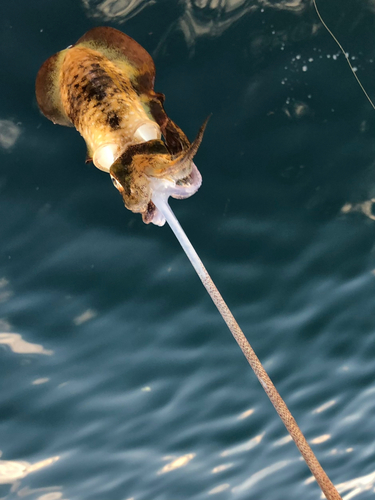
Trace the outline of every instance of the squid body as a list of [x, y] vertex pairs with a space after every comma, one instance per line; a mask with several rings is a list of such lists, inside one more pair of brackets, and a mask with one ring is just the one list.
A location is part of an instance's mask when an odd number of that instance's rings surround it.
[[167, 115], [164, 109], [164, 94], [154, 92], [155, 66], [150, 54], [134, 40], [118, 30], [108, 27], [98, 27], [89, 31], [75, 44], [52, 56], [41, 66], [36, 79], [36, 96], [39, 107], [45, 116], [57, 124], [75, 127], [83, 137], [87, 146], [87, 161], [92, 161], [96, 167], [109, 173], [114, 184], [122, 196], [126, 207], [133, 212], [142, 214], [144, 223], [164, 224], [165, 220], [152, 201], [153, 180], [160, 179], [167, 182], [171, 195], [176, 198], [186, 198], [195, 193], [201, 184], [201, 176], [192, 160], [201, 142], [206, 122], [201, 128], [195, 141], [191, 144], [184, 133]]

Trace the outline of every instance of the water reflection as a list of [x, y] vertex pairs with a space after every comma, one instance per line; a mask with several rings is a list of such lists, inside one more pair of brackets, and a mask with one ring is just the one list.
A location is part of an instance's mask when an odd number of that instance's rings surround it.
[[37, 500], [61, 500], [63, 494], [60, 492], [52, 492], [44, 494], [40, 495]]
[[[27, 487], [19, 489], [13, 487], [11, 491], [13, 492], [17, 491], [17, 496], [21, 498], [26, 498], [32, 496], [34, 500], [64, 500], [62, 491], [60, 487], [56, 486], [57, 487], [49, 487], [32, 489]], [[1, 499], [4, 500], [6, 499]]]
[[[25, 461], [10, 461], [0, 460], [0, 484], [7, 485], [11, 485], [10, 492], [20, 498], [32, 497], [33, 500], [64, 500], [63, 495], [59, 486], [53, 486], [36, 488], [32, 488], [25, 486], [21, 488], [22, 480], [29, 474], [35, 472], [51, 465], [61, 458], [58, 456], [54, 456], [33, 464]], [[7, 495], [3, 500], [8, 497]], [[0, 452], [0, 458], [2, 453]]]
[[247, 410], [242, 413], [237, 417], [239, 419], [237, 420], [242, 420], [249, 417], [250, 416], [254, 413], [254, 409], [250, 409], [248, 410]]
[[292, 441], [292, 437], [289, 435], [288, 435], [283, 438], [281, 438], [275, 442], [273, 446], [277, 447], [278, 446], [282, 446]]
[[371, 491], [375, 493], [375, 471], [369, 474], [340, 484], [336, 486], [340, 494], [349, 491], [351, 492], [341, 498], [344, 500], [349, 500], [357, 496], [366, 491]]
[[264, 7], [269, 7], [278, 10], [286, 10], [293, 11], [298, 13], [303, 11], [306, 7], [306, 2], [303, 0], [283, 0], [276, 2], [272, 2], [268, 0], [258, 0], [259, 4], [263, 6]]
[[0, 333], [0, 344], [7, 345], [14, 353], [23, 354], [35, 354], [52, 355], [54, 352], [51, 350], [46, 350], [43, 346], [39, 344], [35, 344], [25, 341], [20, 334], [16, 333]]
[[[192, 46], [198, 38], [203, 36], [218, 37], [232, 25], [251, 11], [262, 11], [266, 8], [289, 11], [296, 13], [302, 12], [307, 6], [305, 0], [281, 0], [277, 2], [272, 2], [268, 0], [259, 0], [255, 2], [251, 0], [184, 0], [180, 2], [182, 9], [182, 14], [166, 34], [175, 29], [181, 30], [188, 45]], [[123, 22], [136, 15], [144, 9], [156, 3], [155, 1], [141, 0], [82, 0], [89, 16], [98, 17], [102, 20], [107, 21]]]
[[244, 0], [230, 0], [220, 1], [214, 0], [196, 1], [186, 0], [184, 12], [177, 22], [177, 27], [181, 30], [185, 37], [186, 42], [190, 46], [194, 44], [197, 38], [204, 36], [218, 37], [234, 23], [249, 12], [257, 8], [252, 1]]
[[254, 474], [248, 479], [241, 484], [233, 488], [232, 487], [232, 492], [239, 492], [248, 489], [252, 487], [258, 482], [262, 480], [290, 464], [293, 461], [289, 460], [283, 460], [285, 461], [280, 461], [259, 471]]
[[31, 473], [53, 464], [61, 457], [55, 455], [54, 457], [48, 458], [42, 461], [32, 464], [25, 461], [12, 461], [0, 460], [0, 484], [11, 484], [24, 477]]
[[109, 21], [116, 19], [116, 21], [124, 21], [136, 15], [148, 5], [154, 4], [154, 1], [144, 0], [83, 0], [83, 4], [88, 11], [88, 14], [93, 17], [98, 17], [102, 20]]
[[247, 451], [252, 449], [260, 443], [263, 438], [265, 434], [266, 433], [263, 433], [239, 445], [224, 451], [221, 454], [222, 457], [229, 456]]
[[375, 202], [375, 198], [371, 198], [370, 200], [365, 201], [361, 203], [357, 203], [351, 204], [352, 203], [347, 203], [342, 207], [341, 212], [344, 213], [357, 212], [361, 212], [371, 219], [375, 220], [374, 210], [373, 209], [373, 205]]
[[309, 108], [308, 104], [302, 101], [294, 100], [287, 99], [286, 104], [282, 107], [283, 112], [287, 115], [289, 119], [299, 119], [312, 113], [311, 112], [310, 107]]
[[232, 467], [233, 467], [234, 464], [232, 463], [226, 463], [228, 464], [223, 464], [212, 469], [212, 473], [219, 473], [224, 471]]
[[251, 0], [197, 0], [193, 1], [189, 0], [185, 0], [185, 7], [184, 12], [177, 22], [175, 27], [182, 31], [188, 46], [194, 45], [196, 39], [203, 36], [218, 37], [231, 26], [243, 17], [251, 12], [259, 11], [262, 12], [267, 8], [292, 11], [296, 13], [302, 12], [306, 7], [303, 0], [282, 0], [278, 2], [271, 2], [267, 0], [260, 0], [256, 3]]
[[220, 493], [230, 488], [230, 484], [229, 483], [225, 483], [223, 484], [218, 486], [209, 491], [208, 494], [211, 495]]
[[189, 454], [187, 454], [179, 457], [173, 460], [167, 464], [161, 469], [158, 472], [159, 476], [161, 474], [167, 473], [179, 468], [186, 466], [196, 455], [193, 453]]
[[48, 378], [41, 378], [34, 380], [32, 383], [32, 385], [39, 385], [49, 382], [50, 379]]
[[10, 149], [15, 144], [19, 137], [21, 133], [21, 129], [19, 125], [10, 120], [4, 119], [0, 119], [0, 147], [6, 149]]
[[87, 310], [82, 313], [82, 314], [73, 319], [74, 324], [78, 326], [96, 317], [97, 313], [95, 310], [91, 309], [87, 309]]
[[334, 400], [330, 400], [311, 412], [314, 414], [321, 413], [325, 411], [330, 408], [336, 404], [336, 401]]
[[327, 434], [324, 435], [320, 436], [319, 436], [315, 438], [310, 441], [311, 444], [320, 444], [327, 441], [327, 440], [331, 439], [331, 435]]

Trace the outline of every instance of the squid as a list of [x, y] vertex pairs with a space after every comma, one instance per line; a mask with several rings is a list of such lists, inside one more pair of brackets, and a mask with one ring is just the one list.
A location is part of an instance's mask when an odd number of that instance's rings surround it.
[[97, 27], [88, 32], [74, 45], [52, 56], [41, 66], [36, 79], [36, 98], [42, 113], [55, 124], [75, 127], [85, 140], [87, 147], [87, 161], [92, 161], [97, 168], [109, 173], [113, 183], [121, 194], [126, 207], [134, 213], [140, 213], [144, 222], [162, 226], [167, 221], [192, 264], [202, 282], [298, 448], [324, 494], [328, 500], [342, 500], [339, 494], [318, 461], [293, 417], [252, 348], [179, 223], [168, 203], [169, 196], [176, 198], [187, 198], [196, 192], [201, 184], [201, 176], [193, 161], [202, 140], [207, 120], [202, 125], [195, 140], [191, 144], [184, 133], [167, 115], [164, 109], [164, 94], [154, 92], [155, 67], [151, 55], [134, 40], [120, 31], [107, 27]]
[[152, 201], [151, 178], [168, 180], [172, 197], [185, 198], [195, 193], [201, 185], [201, 175], [192, 160], [201, 142], [205, 124], [201, 128], [195, 141], [191, 144], [182, 130], [167, 116], [163, 105], [165, 98], [163, 94], [154, 92], [155, 66], [151, 55], [133, 39], [120, 31], [109, 27], [97, 27], [90, 30], [74, 44], [47, 59], [38, 72], [36, 83], [36, 96], [39, 107], [43, 114], [54, 123], [75, 128], [84, 138], [87, 148], [87, 162], [93, 162], [98, 169], [109, 173], [114, 185], [122, 195], [125, 206], [133, 212], [142, 214], [144, 223], [164, 224], [165, 220]]

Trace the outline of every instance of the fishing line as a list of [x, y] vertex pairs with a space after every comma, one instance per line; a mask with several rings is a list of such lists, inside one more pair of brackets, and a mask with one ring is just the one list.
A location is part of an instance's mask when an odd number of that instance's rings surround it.
[[375, 106], [373, 102], [367, 93], [355, 71], [349, 59], [349, 57], [348, 53], [344, 51], [344, 49], [338, 40], [329, 28], [323, 19], [318, 9], [316, 2], [316, 0], [312, 0], [317, 14], [322, 24], [334, 40], [338, 46], [345, 57], [348, 64], [357, 82], [370, 103], [374, 110], [375, 110]]

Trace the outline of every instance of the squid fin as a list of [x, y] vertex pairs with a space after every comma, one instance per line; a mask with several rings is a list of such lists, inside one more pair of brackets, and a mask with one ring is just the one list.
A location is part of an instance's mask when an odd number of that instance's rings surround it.
[[97, 27], [90, 30], [77, 41], [76, 46], [81, 45], [90, 48], [99, 52], [105, 56], [119, 68], [127, 73], [140, 94], [147, 93], [153, 90], [155, 74], [155, 68], [153, 60], [149, 53], [133, 39], [120, 31], [110, 27]]
[[57, 53], [46, 60], [39, 70], [36, 81], [36, 96], [38, 104], [41, 110], [46, 117], [56, 124], [73, 127], [73, 125], [65, 113], [61, 101], [59, 84], [60, 80], [60, 69], [67, 49]]

